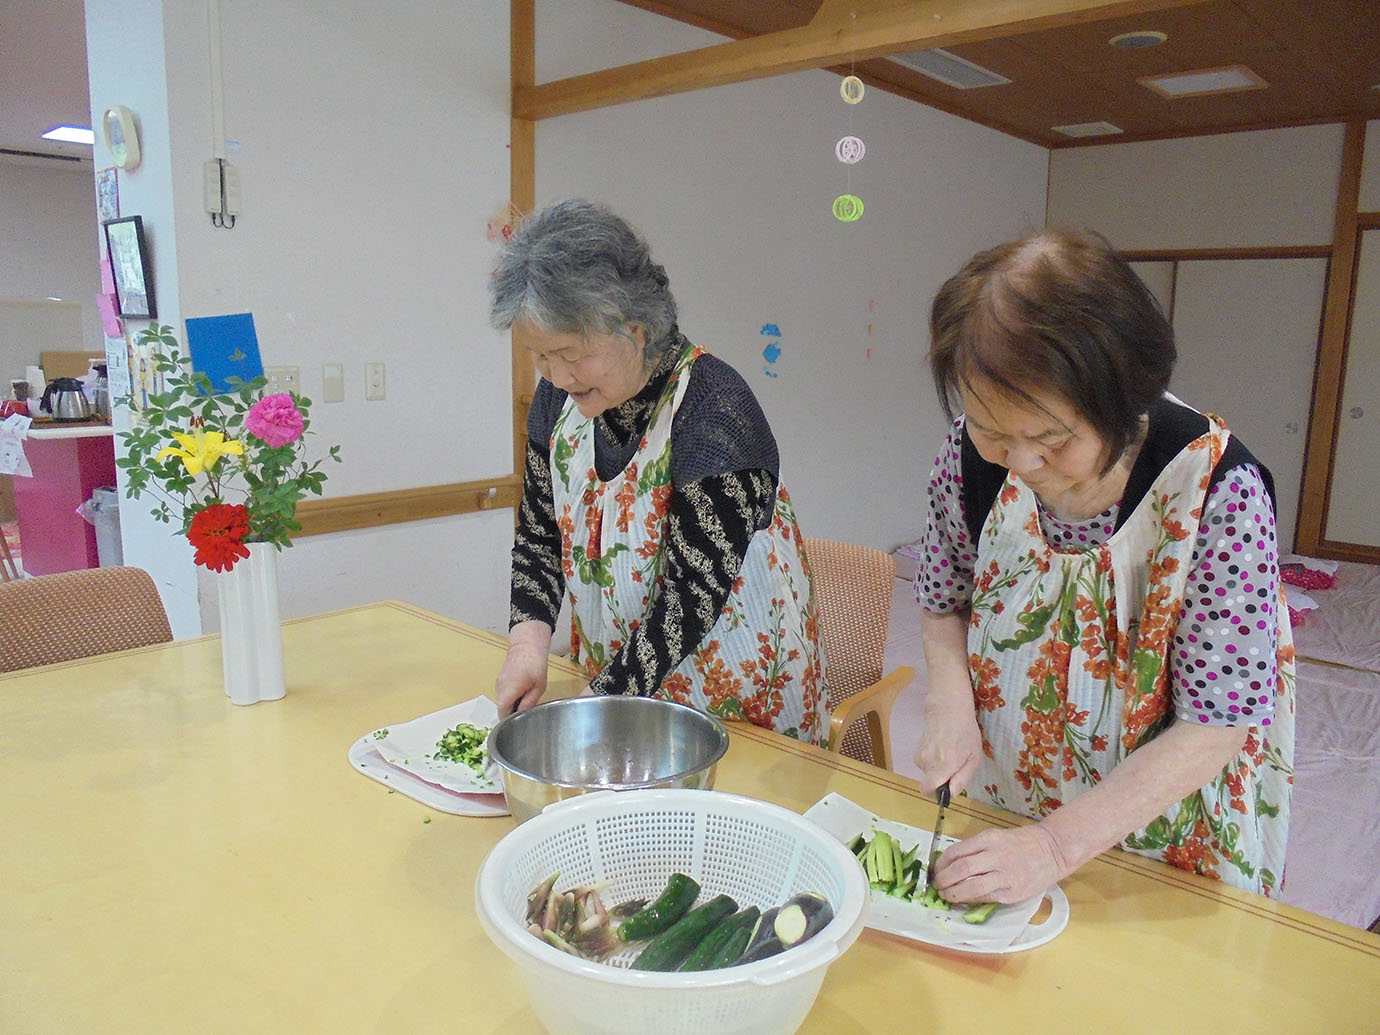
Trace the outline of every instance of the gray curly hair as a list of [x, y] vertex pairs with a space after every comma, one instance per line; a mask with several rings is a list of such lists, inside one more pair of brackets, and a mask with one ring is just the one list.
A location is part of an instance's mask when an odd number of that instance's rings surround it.
[[491, 321], [496, 328], [507, 329], [517, 322], [530, 322], [550, 333], [625, 334], [627, 325], [640, 325], [646, 333], [646, 362], [654, 365], [670, 347], [676, 327], [677, 309], [664, 268], [653, 261], [647, 243], [633, 227], [602, 204], [570, 198], [553, 204], [525, 219], [503, 251], [489, 282]]

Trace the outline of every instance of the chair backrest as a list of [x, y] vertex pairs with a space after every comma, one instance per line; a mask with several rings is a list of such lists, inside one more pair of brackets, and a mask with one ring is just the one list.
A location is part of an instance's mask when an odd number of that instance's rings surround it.
[[[877, 683], [882, 677], [895, 571], [892, 555], [874, 548], [831, 540], [806, 538], [804, 542], [805, 557], [815, 592], [831, 702], [835, 704]], [[869, 734], [863, 723], [854, 723], [843, 739], [842, 754], [870, 762], [873, 758]]]
[[152, 578], [144, 570], [131, 567], [105, 567], [40, 576], [0, 584], [0, 672], [48, 664], [173, 640], [168, 618]]

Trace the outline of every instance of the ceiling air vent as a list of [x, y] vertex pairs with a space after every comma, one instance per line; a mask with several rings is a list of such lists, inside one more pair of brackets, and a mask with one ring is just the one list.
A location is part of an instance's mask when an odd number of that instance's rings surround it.
[[1119, 134], [1123, 132], [1121, 128], [1109, 122], [1103, 121], [1055, 126], [1051, 127], [1052, 131], [1071, 137], [1080, 138]]
[[946, 51], [937, 48], [892, 56], [891, 60], [959, 89], [970, 89], [1010, 83], [1009, 79]]

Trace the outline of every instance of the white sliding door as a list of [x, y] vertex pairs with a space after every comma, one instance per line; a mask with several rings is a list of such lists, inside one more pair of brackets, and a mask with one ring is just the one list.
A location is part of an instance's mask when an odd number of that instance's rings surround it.
[[1324, 538], [1330, 541], [1380, 547], [1380, 230], [1363, 232], [1349, 334], [1342, 404], [1337, 429], [1337, 442]]
[[1278, 527], [1281, 552], [1292, 550], [1326, 275], [1324, 258], [1180, 261], [1174, 289], [1173, 321], [1179, 348], [1179, 360], [1170, 390], [1197, 409], [1217, 413], [1274, 475], [1278, 504]]

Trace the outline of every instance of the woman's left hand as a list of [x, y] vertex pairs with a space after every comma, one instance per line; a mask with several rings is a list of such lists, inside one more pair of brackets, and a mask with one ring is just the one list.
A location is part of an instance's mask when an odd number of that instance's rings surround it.
[[937, 863], [934, 883], [943, 898], [954, 903], [994, 902], [1008, 904], [1019, 902], [1041, 893], [1067, 875], [1053, 837], [1040, 823], [1011, 829], [986, 829], [946, 849]]

